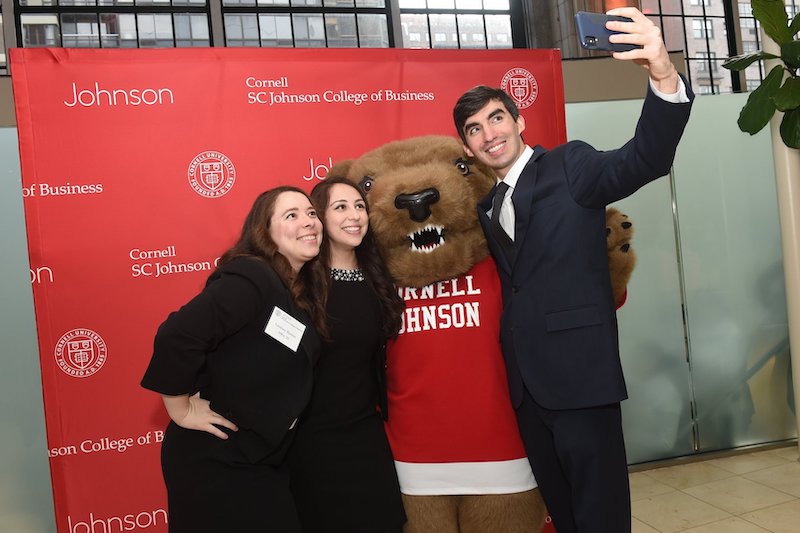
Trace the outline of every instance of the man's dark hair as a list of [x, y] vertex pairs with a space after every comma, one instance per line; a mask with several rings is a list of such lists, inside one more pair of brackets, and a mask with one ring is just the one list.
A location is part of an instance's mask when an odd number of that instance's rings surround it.
[[499, 100], [510, 114], [515, 122], [520, 115], [519, 111], [515, 103], [511, 97], [501, 89], [481, 85], [473, 88], [462, 95], [458, 100], [453, 110], [453, 117], [456, 129], [463, 143], [466, 144], [466, 139], [464, 127], [468, 118], [479, 111], [492, 100]]

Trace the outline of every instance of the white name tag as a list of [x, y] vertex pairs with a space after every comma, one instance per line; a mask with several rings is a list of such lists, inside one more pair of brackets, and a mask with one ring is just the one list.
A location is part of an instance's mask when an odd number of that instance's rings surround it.
[[293, 351], [296, 352], [302, 338], [306, 326], [286, 312], [276, 306], [273, 310], [265, 328], [265, 333], [277, 340]]

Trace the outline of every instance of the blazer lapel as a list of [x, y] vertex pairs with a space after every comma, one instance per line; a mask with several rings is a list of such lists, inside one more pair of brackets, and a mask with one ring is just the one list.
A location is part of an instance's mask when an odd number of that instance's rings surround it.
[[479, 202], [477, 208], [477, 214], [490, 250], [495, 259], [496, 264], [502, 269], [510, 274], [511, 270], [511, 266], [506, 255], [500, 245], [496, 241], [490, 228], [490, 220], [487, 214], [492, 205], [492, 201], [496, 187], [495, 185], [488, 195]]
[[520, 248], [525, 239], [527, 231], [529, 227], [530, 211], [530, 207], [533, 201], [533, 195], [536, 183], [538, 170], [538, 165], [537, 160], [547, 151], [542, 147], [538, 145], [534, 148], [534, 154], [528, 162], [522, 172], [519, 178], [512, 194], [512, 203], [514, 207], [515, 223], [514, 250], [514, 263], [520, 255]]

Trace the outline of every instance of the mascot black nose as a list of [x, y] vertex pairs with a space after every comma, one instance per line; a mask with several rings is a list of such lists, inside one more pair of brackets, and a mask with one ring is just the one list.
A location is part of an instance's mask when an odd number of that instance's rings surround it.
[[429, 218], [431, 214], [430, 205], [438, 202], [440, 196], [438, 190], [434, 188], [429, 188], [418, 192], [398, 195], [395, 199], [395, 207], [399, 209], [408, 209], [411, 219], [417, 222], [422, 222]]

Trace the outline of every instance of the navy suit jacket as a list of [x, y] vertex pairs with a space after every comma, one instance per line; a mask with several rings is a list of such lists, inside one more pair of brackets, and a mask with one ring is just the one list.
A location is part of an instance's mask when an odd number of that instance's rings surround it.
[[[600, 152], [580, 140], [569, 142], [549, 151], [537, 145], [512, 194], [515, 216], [515, 257], [512, 265], [490, 232], [487, 212], [491, 207], [494, 188], [478, 205], [478, 215], [490, 248], [496, 260], [503, 290], [504, 309], [501, 326], [501, 337], [513, 404], [518, 407], [522, 400], [524, 385], [539, 405], [549, 409], [576, 409], [620, 402], [627, 394], [619, 356], [616, 315], [609, 277], [605, 220], [606, 205], [626, 197], [647, 183], [668, 173], [673, 161], [677, 145], [688, 120], [691, 104], [673, 104], [660, 99], [649, 88], [634, 137], [619, 150]], [[690, 100], [694, 96], [685, 81]]]

